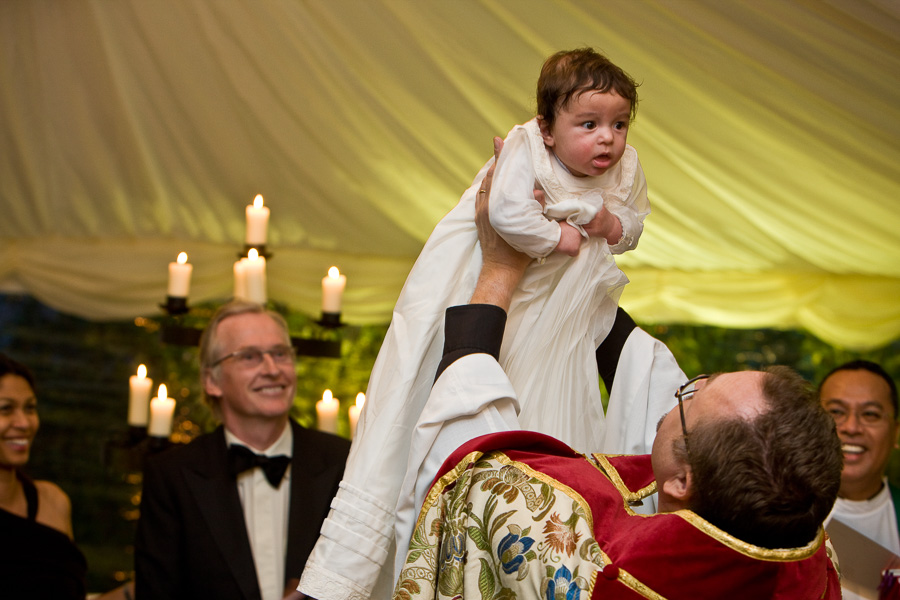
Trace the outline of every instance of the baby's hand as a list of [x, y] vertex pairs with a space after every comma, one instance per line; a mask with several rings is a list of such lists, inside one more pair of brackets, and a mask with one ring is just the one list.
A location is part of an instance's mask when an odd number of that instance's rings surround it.
[[[592, 220], [583, 226], [584, 231], [591, 237], [597, 237], [605, 239], [612, 245], [622, 237], [622, 227], [619, 219], [603, 207]], [[573, 257], [578, 255], [582, 238], [578, 230], [565, 221], [560, 221], [561, 233], [559, 242], [555, 250]]]
[[591, 237], [598, 237], [606, 239], [611, 245], [621, 238], [622, 234], [622, 228], [619, 219], [607, 210], [605, 205], [591, 221], [583, 226], [586, 233]]
[[578, 256], [582, 237], [579, 231], [567, 222], [560, 222], [561, 231], [560, 234], [560, 239], [555, 249], [555, 251], [571, 256]]
[[[579, 254], [582, 235], [572, 226], [564, 221], [560, 221], [561, 232], [560, 239], [554, 251], [562, 253], [573, 257]], [[534, 191], [534, 196], [541, 206], [545, 207], [545, 194], [543, 190], [536, 188]]]

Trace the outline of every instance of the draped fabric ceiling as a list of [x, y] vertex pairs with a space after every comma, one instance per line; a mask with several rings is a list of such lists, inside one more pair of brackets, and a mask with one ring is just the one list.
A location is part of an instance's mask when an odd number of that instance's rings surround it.
[[653, 210], [638, 248], [618, 260], [630, 279], [621, 304], [643, 322], [700, 323], [734, 327], [804, 327], [831, 343], [862, 350], [900, 338], [900, 4], [894, 0], [666, 0], [57, 0], [0, 1], [0, 290], [27, 292], [61, 311], [99, 320], [158, 314], [166, 290], [167, 264], [185, 250], [194, 267], [190, 301], [222, 300], [232, 293], [232, 265], [243, 244], [245, 206], [261, 193], [270, 209], [268, 297], [314, 315], [319, 312], [322, 276], [332, 264], [348, 276], [343, 318], [350, 323], [386, 322], [409, 269], [434, 225], [454, 204], [490, 154], [491, 139], [533, 116], [535, 79], [546, 55], [586, 44], [602, 50], [640, 82], [641, 103], [628, 141], [637, 148], [647, 177]]

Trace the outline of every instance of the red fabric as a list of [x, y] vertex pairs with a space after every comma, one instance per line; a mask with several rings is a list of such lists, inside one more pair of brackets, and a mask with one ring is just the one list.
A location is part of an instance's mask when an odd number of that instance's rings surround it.
[[651, 460], [651, 456], [649, 455], [636, 455], [606, 456], [607, 459], [627, 486], [629, 490], [635, 492], [646, 487], [655, 481], [652, 470]]
[[470, 453], [476, 451], [483, 453], [511, 448], [516, 448], [521, 450], [530, 449], [538, 453], [542, 451], [558, 455], [568, 455], [575, 457], [580, 455], [564, 443], [552, 437], [530, 431], [520, 430], [509, 431], [483, 435], [470, 440], [455, 450], [445, 461], [432, 482], [432, 485], [445, 474], [453, 469]]
[[[727, 598], [731, 600], [757, 600], [763, 598], [790, 600], [840, 599], [841, 594], [837, 575], [823, 545], [810, 557], [799, 560], [767, 560], [745, 554], [728, 546], [715, 533], [709, 534], [687, 519], [700, 519], [689, 511], [648, 516], [629, 514], [621, 493], [593, 464], [557, 440], [532, 432], [509, 432], [476, 438], [458, 449], [447, 461], [442, 472], [454, 468], [469, 452], [501, 450], [508, 456], [574, 489], [591, 507], [596, 539], [612, 563], [597, 575], [593, 599], [643, 598], [616, 578], [620, 570], [624, 570], [655, 592], [667, 598]], [[629, 491], [637, 491], [653, 480], [649, 456], [609, 457]]]
[[900, 571], [896, 570], [888, 570], [883, 573], [883, 577], [878, 589], [879, 589], [879, 600], [900, 600]]

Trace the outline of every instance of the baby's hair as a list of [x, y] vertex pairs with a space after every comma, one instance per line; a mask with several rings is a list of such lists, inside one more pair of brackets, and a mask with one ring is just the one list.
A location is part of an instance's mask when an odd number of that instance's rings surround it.
[[547, 126], [552, 126], [559, 110], [577, 95], [586, 91], [594, 91], [605, 93], [612, 91], [630, 101], [630, 110], [629, 121], [633, 121], [636, 113], [638, 100], [637, 90], [638, 84], [619, 67], [612, 63], [607, 57], [591, 48], [586, 47], [573, 50], [561, 51], [548, 58], [543, 65], [537, 84], [537, 113], [546, 122]]

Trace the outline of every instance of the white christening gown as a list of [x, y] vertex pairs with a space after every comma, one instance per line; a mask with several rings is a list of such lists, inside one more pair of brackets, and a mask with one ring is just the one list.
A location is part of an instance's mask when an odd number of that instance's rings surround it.
[[[627, 278], [617, 267], [612, 255], [634, 248], [650, 209], [646, 193], [646, 184], [636, 151], [629, 145], [618, 164], [596, 177], [573, 177], [544, 145], [536, 120], [517, 126], [509, 133], [495, 171], [490, 202], [491, 223], [509, 244], [535, 258], [512, 299], [500, 359], [519, 396], [521, 427], [555, 436], [581, 452], [599, 451], [604, 424], [595, 353], [614, 321], [618, 299]], [[431, 388], [442, 353], [444, 309], [469, 302], [482, 264], [474, 217], [475, 198], [492, 158], [478, 173], [460, 201], [436, 226], [410, 273], [393, 312], [391, 324], [374, 366], [344, 476], [298, 589], [320, 600], [341, 600], [389, 597], [394, 577], [393, 562], [396, 508], [409, 459], [411, 436]], [[603, 205], [622, 222], [623, 238], [612, 247], [599, 238], [584, 238], [577, 258], [552, 252], [559, 240], [559, 220], [565, 220], [580, 230]], [[545, 191], [545, 210], [532, 195], [536, 182]]]

